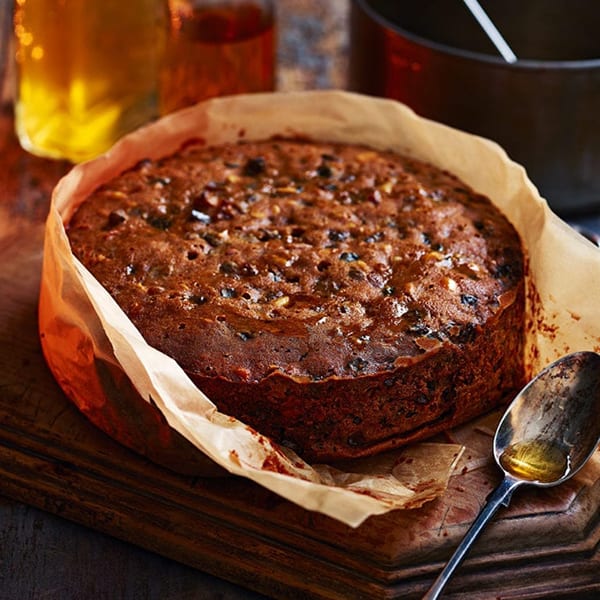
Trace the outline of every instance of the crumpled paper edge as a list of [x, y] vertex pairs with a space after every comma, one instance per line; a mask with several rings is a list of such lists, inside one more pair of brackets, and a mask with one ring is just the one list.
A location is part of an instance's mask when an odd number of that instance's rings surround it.
[[[600, 336], [599, 328], [587, 327], [592, 305], [562, 297], [558, 292], [555, 263], [550, 270], [545, 249], [561, 247], [563, 259], [575, 250], [580, 260], [600, 265], [600, 256], [593, 254], [580, 237], [553, 215], [519, 166], [509, 161], [503, 151], [495, 144], [419, 118], [409, 109], [394, 101], [367, 98], [354, 94], [333, 91], [269, 94], [219, 99], [172, 115], [125, 138], [103, 157], [74, 169], [58, 186], [48, 224], [59, 218], [57, 209], [67, 221], [72, 211], [99, 181], [115, 175], [131, 164], [132, 151], [151, 129], [162, 142], [146, 148], [145, 156], [160, 157], [173, 151], [196, 131], [214, 144], [237, 139], [241, 133], [235, 117], [244, 113], [244, 138], [259, 139], [275, 135], [302, 135], [334, 141], [360, 142], [375, 147], [391, 148], [433, 163], [454, 173], [479, 191], [491, 197], [515, 224], [529, 251], [531, 269], [529, 303], [531, 317], [528, 329], [528, 362], [534, 372], [568, 349], [598, 348]], [[213, 456], [203, 442], [203, 433], [213, 425], [214, 409], [210, 400], [204, 412], [198, 412], [198, 391], [185, 375], [166, 382], [166, 386], [178, 385], [176, 407], [162, 399], [165, 356], [155, 351], [155, 365], [150, 371], [137, 357], [145, 354], [147, 346], [133, 327], [133, 332], [111, 327], [111, 323], [122, 321], [122, 313], [115, 303], [112, 309], [120, 314], [106, 314], [106, 304], [113, 301], [87, 271], [75, 261], [81, 285], [89, 290], [88, 297], [99, 314], [115, 355], [144, 398], [152, 398], [172, 426], [219, 463], [223, 465], [223, 456]], [[256, 434], [235, 420], [221, 421], [217, 422], [222, 436], [234, 435], [236, 445], [243, 439], [243, 452], [231, 454], [223, 466], [232, 473], [248, 477], [301, 506], [327, 514], [352, 526], [357, 526], [369, 516], [397, 508], [399, 503], [383, 496], [379, 498], [313, 482], [311, 471], [300, 467], [303, 479], [272, 471], [255, 469]], [[64, 231], [55, 239], [47, 237], [47, 250], [68, 244]], [[282, 132], [280, 119], [274, 128], [273, 111], [284, 110], [287, 125]], [[276, 451], [264, 437], [258, 448], [259, 453]], [[572, 266], [569, 260], [558, 263], [563, 272], [572, 274]], [[457, 462], [455, 451], [449, 469]], [[127, 346], [134, 352], [122, 352]]]

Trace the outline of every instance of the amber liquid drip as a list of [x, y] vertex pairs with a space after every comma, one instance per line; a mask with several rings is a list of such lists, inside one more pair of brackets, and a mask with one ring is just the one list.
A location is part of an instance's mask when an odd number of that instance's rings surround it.
[[569, 456], [561, 447], [551, 442], [543, 440], [532, 440], [534, 441], [521, 442], [508, 447], [501, 455], [500, 462], [506, 471], [522, 479], [529, 481], [537, 481], [543, 483], [550, 483], [556, 481], [569, 472], [570, 468]]
[[212, 97], [240, 93], [270, 91], [274, 90], [274, 21], [271, 12], [252, 2], [230, 5], [201, 7], [190, 10], [185, 8], [188, 3], [171, 0], [171, 30], [167, 45], [167, 56], [161, 79], [160, 113], [164, 114]]
[[167, 25], [166, 8], [161, 0], [61, 0], [17, 0], [15, 14], [16, 53], [18, 77], [16, 111], [16, 129], [22, 145], [34, 153], [57, 158], [66, 158], [76, 162], [93, 157], [110, 147], [120, 136], [156, 116], [158, 112], [158, 75]]

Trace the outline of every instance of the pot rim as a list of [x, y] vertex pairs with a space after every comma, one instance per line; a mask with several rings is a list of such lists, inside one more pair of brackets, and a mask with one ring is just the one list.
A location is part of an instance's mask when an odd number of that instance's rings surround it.
[[447, 55], [454, 56], [480, 63], [485, 63], [498, 67], [510, 69], [537, 70], [571, 70], [600, 69], [600, 57], [592, 59], [566, 60], [519, 59], [513, 63], [508, 63], [502, 57], [458, 48], [434, 41], [417, 34], [413, 33], [388, 19], [374, 9], [368, 0], [352, 0], [352, 4], [359, 6], [368, 17], [379, 25], [400, 35], [417, 44]]

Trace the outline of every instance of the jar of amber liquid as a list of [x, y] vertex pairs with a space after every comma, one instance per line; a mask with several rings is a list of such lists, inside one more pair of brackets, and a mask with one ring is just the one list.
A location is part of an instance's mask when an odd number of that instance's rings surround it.
[[162, 72], [160, 87], [160, 105], [162, 115], [211, 97], [241, 93], [272, 91], [274, 87], [275, 47], [275, 23], [273, 2], [265, 0], [169, 0], [170, 31], [167, 40], [166, 58]]
[[16, 0], [14, 19], [16, 46], [17, 82], [15, 111], [16, 129], [21, 145], [34, 154], [78, 162], [92, 158], [108, 149], [119, 137], [158, 115], [158, 75], [161, 62], [167, 25], [167, 0]]

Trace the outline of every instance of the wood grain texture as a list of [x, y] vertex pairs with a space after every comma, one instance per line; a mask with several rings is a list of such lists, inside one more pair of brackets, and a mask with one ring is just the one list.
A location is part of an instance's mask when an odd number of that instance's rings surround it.
[[90, 531], [81, 526], [30, 506], [0, 499], [0, 599], [5, 600], [68, 600], [72, 599], [91, 600], [143, 599], [150, 600], [181, 600], [199, 598], [210, 600], [260, 600], [263, 596], [158, 555], [132, 546], [113, 537]]

